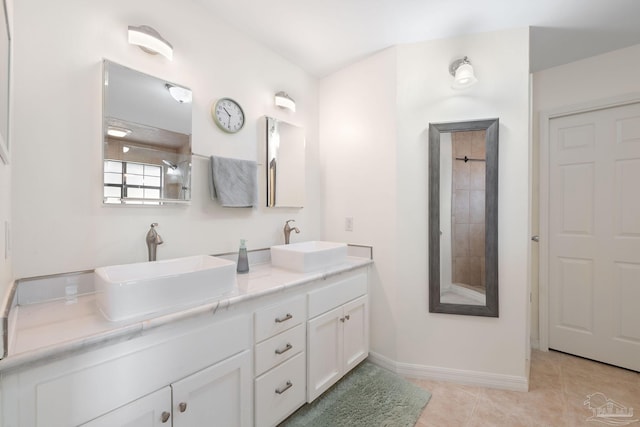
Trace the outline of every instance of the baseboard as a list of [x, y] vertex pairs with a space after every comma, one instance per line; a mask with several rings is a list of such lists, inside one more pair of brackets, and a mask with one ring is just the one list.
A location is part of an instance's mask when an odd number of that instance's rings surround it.
[[525, 376], [513, 376], [500, 374], [436, 367], [398, 362], [374, 352], [370, 352], [368, 360], [377, 365], [390, 371], [406, 377], [432, 380], [453, 382], [461, 384], [480, 386], [484, 387], [517, 391], [528, 391], [528, 378]]

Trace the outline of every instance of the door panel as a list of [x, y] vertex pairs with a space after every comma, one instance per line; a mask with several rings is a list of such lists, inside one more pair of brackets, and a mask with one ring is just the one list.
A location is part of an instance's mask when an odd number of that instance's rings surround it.
[[344, 305], [344, 373], [348, 372], [368, 356], [369, 344], [368, 340], [369, 334], [369, 330], [367, 296], [364, 296]]
[[307, 337], [308, 341], [308, 360], [307, 373], [308, 377], [307, 384], [308, 392], [307, 401], [311, 402], [341, 378], [343, 370], [343, 339], [344, 329], [341, 321], [343, 310], [341, 306], [309, 321]]
[[173, 397], [173, 427], [197, 427], [216, 426], [241, 427], [250, 426], [252, 422], [251, 361], [251, 352], [246, 350], [239, 354], [194, 374], [171, 385]]
[[638, 191], [640, 180], [640, 103], [571, 115], [550, 120], [549, 149], [549, 326], [549, 347], [623, 367], [640, 371], [640, 280], [640, 199]]

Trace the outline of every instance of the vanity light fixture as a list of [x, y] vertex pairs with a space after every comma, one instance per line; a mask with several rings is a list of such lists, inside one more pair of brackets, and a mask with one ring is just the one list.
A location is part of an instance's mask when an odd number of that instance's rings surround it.
[[171, 44], [166, 40], [153, 28], [149, 26], [144, 25], [140, 26], [128, 26], [128, 39], [129, 43], [139, 46], [143, 51], [154, 55], [159, 53], [167, 58], [167, 59], [172, 60], [173, 48]]
[[186, 88], [185, 88], [167, 83], [165, 85], [171, 96], [178, 102], [181, 103], [192, 103], [192, 91]]
[[475, 77], [473, 68], [467, 56], [456, 60], [450, 64], [449, 69], [450, 74], [455, 77], [452, 86], [453, 89], [464, 89], [469, 87], [473, 85], [478, 82], [477, 78]]
[[107, 129], [107, 134], [110, 136], [119, 138], [123, 138], [127, 136], [133, 132], [129, 129], [110, 126]]
[[284, 108], [288, 109], [295, 113], [296, 110], [296, 106], [295, 102], [288, 94], [283, 91], [281, 91], [275, 94], [275, 105]]

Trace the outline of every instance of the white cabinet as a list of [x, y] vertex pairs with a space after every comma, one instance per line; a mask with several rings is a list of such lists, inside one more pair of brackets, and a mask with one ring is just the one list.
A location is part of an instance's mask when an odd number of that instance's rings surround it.
[[181, 427], [213, 425], [247, 427], [251, 425], [251, 386], [251, 352], [247, 350], [239, 354], [176, 382], [160, 390], [124, 406], [83, 425], [85, 427], [160, 427], [165, 426]]
[[169, 386], [137, 400], [109, 413], [82, 425], [84, 427], [161, 427], [171, 426], [171, 390]]
[[[310, 316], [322, 310], [331, 309], [310, 319], [307, 324], [307, 352], [308, 356], [307, 375], [307, 401], [311, 402], [330, 387], [349, 371], [368, 356], [369, 344], [369, 334], [368, 305], [366, 293], [366, 275], [357, 275], [331, 286], [309, 293]], [[362, 295], [350, 300], [355, 295]]]
[[255, 427], [270, 427], [276, 425], [306, 402], [306, 331], [305, 327], [306, 315], [306, 300], [304, 294], [269, 307], [256, 311], [255, 316], [256, 345], [255, 350]]

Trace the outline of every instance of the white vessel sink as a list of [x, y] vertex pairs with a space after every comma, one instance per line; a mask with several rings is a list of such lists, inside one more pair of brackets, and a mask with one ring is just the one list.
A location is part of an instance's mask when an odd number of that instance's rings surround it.
[[271, 255], [271, 262], [273, 266], [304, 273], [311, 272], [342, 264], [346, 261], [347, 251], [347, 245], [344, 243], [340, 243], [321, 241], [310, 241], [292, 244], [272, 246], [270, 249]]
[[236, 281], [236, 263], [224, 259], [202, 255], [151, 262], [138, 263], [101, 267], [95, 270], [95, 278], [96, 298], [99, 309], [109, 321], [118, 321], [143, 316], [181, 306], [191, 305], [218, 297], [237, 288]]

